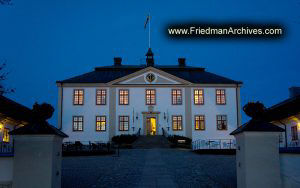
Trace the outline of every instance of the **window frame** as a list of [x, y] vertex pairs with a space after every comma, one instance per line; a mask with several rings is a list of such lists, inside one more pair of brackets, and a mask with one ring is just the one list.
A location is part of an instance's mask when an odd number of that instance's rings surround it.
[[[129, 105], [129, 101], [130, 102], [129, 100], [130, 96], [129, 98], [130, 92], [129, 94], [129, 89], [119, 89], [119, 105]], [[128, 100], [127, 104], [123, 104], [125, 103], [121, 104], [121, 91], [127, 91], [127, 102]], [[123, 93], [122, 96], [124, 95]]]
[[[175, 131], [183, 131], [183, 116], [181, 115], [172, 115], [172, 130]], [[174, 117], [177, 117], [177, 121], [176, 119], [177, 123], [177, 129], [174, 129]], [[178, 117], [181, 117], [181, 121], [180, 119], [181, 125], [181, 129], [178, 129]]]
[[[226, 105], [227, 100], [226, 97], [226, 89], [216, 89], [215, 91], [216, 93], [215, 92], [216, 100], [216, 105]], [[218, 90], [222, 91], [223, 90], [224, 92], [224, 103], [221, 103], [221, 102], [222, 94], [218, 94], [217, 90], [218, 92]], [[218, 103], [218, 96], [220, 96], [221, 98], [220, 99], [220, 103]]]
[[[107, 89], [96, 89], [96, 105], [106, 105], [107, 103]], [[98, 103], [98, 97], [103, 97], [104, 96], [105, 97], [104, 104], [102, 104]], [[101, 91], [101, 94], [99, 95], [98, 96], [98, 91]], [[105, 91], [105, 95], [102, 94], [103, 91]], [[100, 101], [102, 101], [101, 99]]]
[[[79, 105], [77, 106], [84, 105], [84, 89], [73, 89], [73, 105], [77, 105], [75, 106]], [[79, 95], [78, 98], [78, 102], [77, 100], [78, 104], [74, 103], [76, 102], [75, 97], [75, 92], [77, 91], [82, 91], [82, 104], [79, 104]]]
[[[73, 132], [83, 132], [84, 130], [84, 116], [78, 115], [74, 116], [72, 116], [72, 128]], [[76, 116], [77, 118], [80, 117], [82, 118], [82, 130], [79, 130], [78, 128], [78, 124], [77, 126], [77, 130], [74, 129], [74, 121], [75, 123], [74, 119]], [[81, 121], [77, 121], [77, 123], [79, 122]]]
[[[219, 131], [227, 131], [228, 129], [228, 118], [226, 114], [218, 114], [220, 115], [216, 115], [216, 129]], [[218, 126], [218, 116], [222, 116], [220, 117], [225, 116], [226, 118], [226, 129], [219, 129]], [[225, 121], [221, 119], [220, 121]]]
[[295, 126], [291, 126], [291, 139], [292, 141], [296, 141], [299, 140], [298, 133], [298, 128], [295, 124]]
[[[130, 119], [129, 115], [120, 115], [118, 119], [119, 123], [119, 131], [125, 132], [130, 130]], [[124, 122], [128, 122], [128, 129], [126, 130], [124, 130]], [[127, 117], [128, 119], [128, 121], [121, 121], [121, 117], [124, 117], [122, 118]], [[123, 130], [121, 130], [121, 122], [123, 122]]]
[[[206, 130], [205, 115], [201, 114], [198, 114], [194, 116], [194, 130], [197, 131], [205, 131]], [[199, 129], [196, 128], [196, 120], [197, 122], [196, 117], [202, 117], [203, 117], [203, 120], [200, 120], [200, 118], [199, 118], [198, 122], [199, 121]], [[201, 121], [203, 121], [203, 123], [204, 127], [202, 130], [200, 124]]]
[[[182, 89], [172, 89], [171, 92], [171, 101], [172, 105], [182, 105], [183, 104], [183, 100]], [[175, 91], [175, 90], [180, 90], [181, 102], [179, 103], [174, 103], [173, 96], [173, 91]], [[179, 91], [176, 91], [176, 95], [175, 94], [176, 100], [177, 102], [178, 100], [178, 95], [179, 97], [178, 92]]]
[[[156, 105], [156, 89], [145, 89], [145, 104], [148, 105]], [[148, 97], [147, 91], [150, 91], [150, 96], [149, 94], [150, 98], [150, 104], [147, 103], [147, 95]], [[154, 91], [154, 103], [152, 103], [151, 96], [152, 96], [151, 91]]]
[[[97, 115], [96, 118], [96, 127], [95, 128], [97, 132], [106, 132], [107, 119], [105, 115]], [[104, 125], [104, 130], [101, 130], [102, 125], [101, 124], [102, 122], [106, 123]], [[96, 129], [98, 128], [97, 124], [99, 121], [100, 125], [100, 129]], [[103, 116], [105, 118], [103, 122], [101, 119]], [[100, 118], [100, 121], [97, 120], [97, 118]]]
[[[194, 89], [194, 105], [200, 105], [204, 105], [205, 101], [204, 103], [205, 98], [204, 97], [204, 89], [198, 89]], [[200, 91], [201, 90], [202, 92], [202, 99], [203, 97], [202, 103], [199, 103], [197, 104], [195, 99], [196, 93], [195, 95], [196, 90]], [[198, 99], [199, 101], [199, 96], [200, 96], [198, 92]]]

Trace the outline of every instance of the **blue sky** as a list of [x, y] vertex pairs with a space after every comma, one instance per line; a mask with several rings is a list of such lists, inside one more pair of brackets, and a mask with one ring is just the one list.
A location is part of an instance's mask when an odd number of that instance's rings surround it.
[[[36, 101], [41, 102], [48, 102], [57, 108], [57, 90], [55, 82], [93, 70], [95, 66], [112, 65], [114, 56], [122, 56], [124, 64], [139, 64], [144, 61], [144, 56], [147, 50], [147, 33], [143, 28], [146, 16], [150, 11], [152, 18], [151, 22], [152, 36], [152, 46], [156, 64], [177, 64], [177, 57], [186, 57], [188, 65], [205, 67], [208, 71], [245, 82], [241, 90], [242, 106], [250, 100], [258, 100], [262, 102], [268, 107], [288, 97], [288, 87], [300, 85], [299, 73], [300, 63], [300, 0], [283, 1], [275, 0], [247, 0], [243, 1], [233, 0], [192, 1], [187, 0], [145, 1], [136, 0], [132, 1], [64, 0], [29, 0], [25, 1], [13, 0], [13, 6], [0, 6], [1, 27], [0, 32], [0, 60], [6, 59], [10, 74], [6, 84], [16, 89], [16, 92], [7, 96], [29, 107]], [[252, 39], [244, 40], [193, 40], [177, 41], [167, 38], [165, 34], [165, 26], [171, 22], [187, 22], [191, 20], [218, 22], [249, 22], [266, 23], [275, 22], [284, 25], [286, 34], [282, 40], [256, 40]], [[55, 125], [57, 116], [56, 112], [50, 122]], [[243, 123], [248, 119], [243, 114]]]

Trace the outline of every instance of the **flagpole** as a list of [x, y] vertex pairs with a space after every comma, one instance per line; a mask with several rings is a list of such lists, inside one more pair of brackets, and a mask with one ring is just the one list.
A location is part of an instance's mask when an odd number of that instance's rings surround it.
[[149, 13], [149, 48], [151, 48], [151, 42], [150, 44], [151, 40], [150, 41], [151, 38], [151, 18]]

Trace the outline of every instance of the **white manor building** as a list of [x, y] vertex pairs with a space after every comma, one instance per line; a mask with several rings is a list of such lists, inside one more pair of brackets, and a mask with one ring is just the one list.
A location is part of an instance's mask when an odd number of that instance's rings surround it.
[[146, 64], [142, 65], [122, 65], [122, 58], [114, 58], [114, 65], [110, 66], [96, 67], [94, 71], [68, 79], [56, 82], [59, 90], [58, 119], [58, 128], [69, 136], [65, 141], [93, 141], [108, 142], [113, 136], [123, 134], [135, 134], [140, 130], [140, 135], [162, 135], [164, 130], [170, 135], [180, 135], [188, 137], [194, 140], [203, 139], [234, 139], [228, 134], [241, 125], [240, 102], [240, 88], [242, 83], [208, 72], [204, 68], [187, 66], [184, 58], [178, 58], [178, 65], [171, 66], [155, 65], [152, 51], [149, 49], [146, 55]]

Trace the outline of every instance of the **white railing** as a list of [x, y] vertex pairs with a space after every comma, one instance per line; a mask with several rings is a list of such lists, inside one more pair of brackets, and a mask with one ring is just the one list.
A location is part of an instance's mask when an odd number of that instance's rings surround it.
[[14, 152], [13, 143], [0, 142], [0, 156], [13, 155]]
[[292, 141], [288, 143], [288, 147], [300, 147], [300, 143], [297, 139], [296, 141]]
[[200, 140], [193, 141], [192, 144], [192, 148], [193, 150], [210, 149], [236, 149], [236, 141], [233, 139], [208, 139], [204, 140], [202, 139], [198, 139]]

